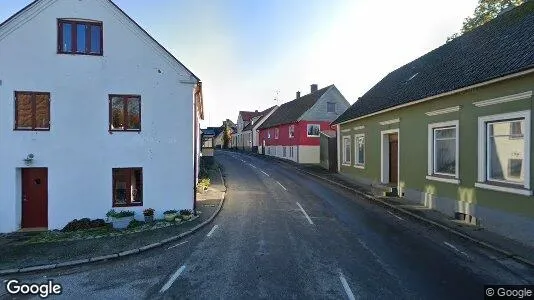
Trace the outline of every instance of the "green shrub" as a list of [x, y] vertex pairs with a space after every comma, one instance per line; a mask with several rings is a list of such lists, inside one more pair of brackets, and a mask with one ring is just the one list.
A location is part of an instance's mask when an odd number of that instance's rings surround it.
[[63, 232], [69, 232], [81, 230], [85, 230], [95, 228], [105, 228], [109, 226], [103, 219], [97, 219], [91, 220], [88, 218], [84, 218], [79, 220], [75, 219], [67, 224], [63, 229], [60, 230]]
[[132, 219], [127, 227], [127, 229], [131, 229], [139, 227], [144, 224], [144, 222], [136, 220], [137, 219], [133, 219], [133, 221]]
[[130, 217], [135, 215], [135, 212], [133, 211], [122, 211], [118, 212], [113, 209], [109, 211], [108, 212], [106, 215], [107, 217], [116, 218]]
[[180, 210], [180, 215], [190, 215], [192, 214], [192, 210], [186, 209], [182, 209], [184, 210]]
[[163, 213], [165, 214], [175, 214], [179, 211], [175, 210], [168, 210]]

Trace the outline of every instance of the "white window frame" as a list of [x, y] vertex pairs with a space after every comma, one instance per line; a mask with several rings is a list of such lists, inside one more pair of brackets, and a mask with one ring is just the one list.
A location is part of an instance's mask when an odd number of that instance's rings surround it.
[[275, 128], [274, 131], [274, 139], [278, 139], [279, 137], [279, 128]]
[[[365, 149], [366, 142], [365, 138], [365, 134], [361, 133], [363, 134], [355, 134], [354, 137], [354, 146], [355, 144], [354, 153], [355, 160], [354, 163], [354, 167], [364, 169], [365, 167], [366, 150]], [[363, 158], [363, 163], [359, 163], [359, 157], [358, 144], [358, 140], [359, 138], [363, 138], [363, 145], [364, 149]]]
[[[307, 137], [320, 137], [320, 124], [307, 124], [306, 131]], [[312, 126], [318, 126], [319, 128], [319, 134], [317, 135], [310, 135], [308, 134], [309, 130], [309, 128]]]
[[271, 132], [269, 129], [267, 132], [267, 138], [270, 139], [271, 139]]
[[[428, 144], [428, 163], [427, 174], [426, 179], [431, 180], [438, 181], [455, 184], [460, 184], [459, 175], [459, 161], [460, 157], [459, 146], [459, 120], [452, 120], [450, 121], [428, 124], [428, 136], [427, 140]], [[455, 128], [456, 132], [455, 145], [455, 175], [444, 173], [435, 172], [436, 159], [434, 154], [436, 142], [434, 138], [434, 131], [437, 129], [447, 129], [449, 128]]]
[[[290, 125], [289, 128], [288, 132], [289, 138], [294, 138], [294, 135], [295, 125]], [[293, 133], [293, 135], [290, 134]]]
[[[351, 148], [352, 143], [351, 140], [351, 136], [343, 136], [342, 139], [342, 148], [343, 153], [342, 157], [343, 157], [342, 165], [347, 166], [351, 166], [352, 146]], [[347, 161], [346, 152], [346, 143], [347, 141], [350, 148], [350, 154]]]
[[[529, 196], [533, 194], [530, 188], [530, 156], [531, 142], [530, 131], [531, 121], [530, 119], [531, 111], [529, 110], [478, 117], [478, 180], [475, 184], [475, 187]], [[508, 186], [503, 186], [492, 184], [495, 180], [488, 182], [488, 165], [487, 144], [488, 140], [487, 123], [511, 120], [520, 118], [524, 119], [524, 162], [525, 170], [523, 183], [518, 185], [510, 182], [505, 182]]]

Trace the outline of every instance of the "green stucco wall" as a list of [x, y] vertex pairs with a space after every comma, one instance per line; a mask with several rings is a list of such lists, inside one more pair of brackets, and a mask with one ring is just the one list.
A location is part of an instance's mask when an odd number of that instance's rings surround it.
[[[350, 135], [354, 143], [354, 134], [365, 133], [366, 143], [365, 148], [366, 156], [365, 169], [359, 169], [352, 166], [340, 166], [340, 172], [350, 176], [369, 179], [379, 183], [381, 174], [381, 131], [399, 128], [399, 167], [400, 171], [399, 182], [401, 187], [430, 193], [440, 197], [452, 198], [523, 215], [534, 217], [534, 197], [478, 188], [474, 186], [478, 173], [478, 117], [532, 109], [532, 98], [482, 107], [476, 107], [473, 102], [481, 101], [524, 92], [534, 90], [534, 76], [533, 74], [503, 81], [457, 94], [439, 98], [361, 119], [340, 125], [340, 144], [337, 148], [343, 151], [342, 144], [343, 136]], [[460, 184], [454, 184], [427, 180], [428, 132], [428, 124], [448, 121], [459, 120], [459, 174]], [[461, 106], [459, 111], [433, 116], [426, 116], [427, 112], [454, 106]], [[533, 187], [533, 171], [534, 159], [531, 146], [530, 157], [530, 171], [531, 190]], [[379, 122], [400, 118], [399, 123], [382, 126]], [[353, 143], [351, 156], [354, 163], [355, 148]], [[360, 130], [352, 130], [357, 126], [366, 126]], [[531, 134], [534, 122], [531, 116]]]

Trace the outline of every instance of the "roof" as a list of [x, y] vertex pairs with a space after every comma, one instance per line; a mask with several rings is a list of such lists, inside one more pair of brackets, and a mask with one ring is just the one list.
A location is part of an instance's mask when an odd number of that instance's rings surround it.
[[253, 118], [257, 116], [261, 115], [262, 112], [254, 111], [255, 112], [245, 111], [239, 111], [239, 115], [243, 116], [242, 117], [242, 120], [245, 122], [249, 121]]
[[219, 133], [223, 131], [223, 127], [221, 126], [219, 127], [208, 127], [204, 130], [209, 130], [213, 131], [214, 135], [218, 135]]
[[207, 128], [205, 129], [201, 129], [203, 135], [211, 135], [215, 136], [216, 134], [216, 133], [213, 129]]
[[[177, 63], [181, 66], [194, 77], [197, 81], [201, 81], [197, 76], [184, 65], [172, 54], [155, 39], [143, 28], [117, 5], [111, 0], [104, 0], [108, 1], [117, 9], [127, 18], [149, 37], [153, 42], [163, 50]], [[10, 21], [23, 13], [35, 5], [40, 2], [45, 0], [35, 0], [20, 10], [16, 13], [0, 24], [0, 28], [2, 27]]]
[[320, 131], [320, 133], [325, 135], [325, 136], [333, 138], [334, 136], [335, 138], [337, 134], [335, 130], [324, 130]]
[[429, 97], [435, 96], [494, 79], [526, 70], [534, 67], [534, 2], [530, 1], [503, 14], [489, 22], [473, 30], [458, 37], [436, 49], [397, 69], [389, 74], [368, 91], [338, 118], [332, 124], [336, 124]]
[[261, 112], [260, 113], [260, 118], [254, 123], [250, 122], [248, 125], [243, 128], [243, 131], [247, 131], [252, 130], [252, 129], [255, 125], [256, 124], [266, 117], [269, 113], [271, 111], [277, 106], [275, 105]]
[[295, 122], [317, 102], [327, 90], [334, 85], [330, 85], [312, 93], [305, 95], [286, 103], [282, 104], [259, 128], [260, 129], [267, 128], [283, 124], [286, 124]]

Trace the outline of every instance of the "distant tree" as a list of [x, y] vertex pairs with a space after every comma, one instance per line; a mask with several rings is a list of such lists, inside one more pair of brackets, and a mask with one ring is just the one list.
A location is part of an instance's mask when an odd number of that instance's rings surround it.
[[526, 0], [480, 0], [474, 12], [473, 16], [468, 17], [464, 20], [462, 28], [460, 32], [452, 35], [447, 38], [447, 42], [448, 42], [459, 36], [476, 28], [484, 24], [498, 16], [503, 11], [514, 7], [522, 4]]
[[228, 150], [231, 137], [231, 134], [232, 130], [227, 121], [224, 122], [223, 139], [223, 148]]

